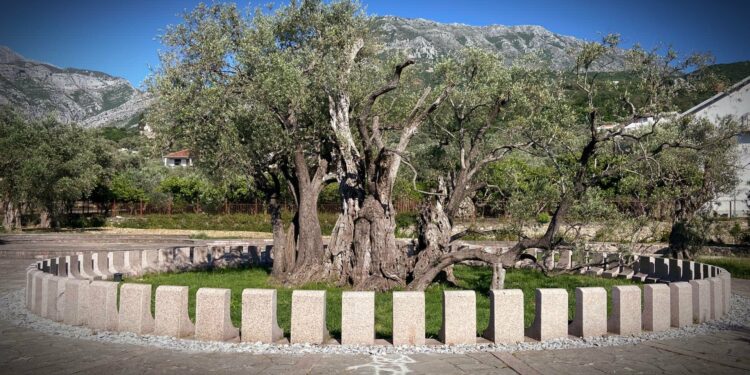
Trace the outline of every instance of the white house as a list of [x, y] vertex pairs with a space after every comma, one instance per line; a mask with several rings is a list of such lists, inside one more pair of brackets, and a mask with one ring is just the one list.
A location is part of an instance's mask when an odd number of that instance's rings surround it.
[[177, 166], [185, 167], [193, 165], [193, 159], [191, 153], [189, 149], [184, 149], [179, 151], [173, 152], [168, 154], [163, 157], [164, 166], [173, 167], [179, 167]]
[[[727, 116], [732, 116], [738, 121], [746, 125], [750, 123], [750, 75], [723, 92], [716, 95], [686, 111], [682, 115], [689, 115], [707, 119], [714, 122]], [[743, 133], [738, 137], [739, 149], [739, 161], [741, 168], [739, 175], [740, 183], [734, 192], [717, 198], [714, 204], [714, 211], [720, 215], [733, 217], [740, 216], [748, 216], [748, 193], [750, 189], [750, 133]]]

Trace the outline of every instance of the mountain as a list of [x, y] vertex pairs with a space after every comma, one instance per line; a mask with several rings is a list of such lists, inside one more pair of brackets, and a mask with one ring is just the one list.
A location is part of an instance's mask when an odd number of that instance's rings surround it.
[[71, 68], [61, 68], [48, 64], [27, 59], [6, 47], [0, 45], [0, 105], [8, 105], [33, 118], [41, 118], [51, 115], [63, 122], [76, 122], [86, 127], [119, 126], [129, 127], [135, 125], [151, 101], [150, 97], [134, 88], [127, 80], [96, 71]]
[[[574, 62], [570, 52], [579, 50], [586, 42], [574, 37], [556, 34], [540, 26], [527, 25], [517, 26], [492, 25], [488, 26], [473, 26], [453, 23], [447, 24], [424, 19], [411, 19], [392, 16], [383, 16], [374, 18], [372, 29], [383, 44], [386, 51], [394, 51], [403, 53], [411, 57], [433, 61], [442, 57], [454, 55], [463, 48], [472, 46], [499, 53], [509, 65], [518, 58], [531, 53], [537, 53], [556, 69], [571, 68]], [[600, 70], [622, 70], [623, 62], [619, 56], [615, 56], [615, 62]]]
[[726, 79], [726, 83], [730, 86], [750, 76], [750, 61], [740, 61], [740, 62], [716, 64], [706, 67], [706, 70]]

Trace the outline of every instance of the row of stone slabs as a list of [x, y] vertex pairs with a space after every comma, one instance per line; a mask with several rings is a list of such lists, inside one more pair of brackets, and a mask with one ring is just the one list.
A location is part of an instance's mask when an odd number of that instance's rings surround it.
[[[160, 286], [156, 288], [156, 305], [154, 318], [151, 314], [151, 285], [95, 281], [57, 277], [30, 267], [27, 274], [26, 307], [40, 316], [72, 325], [83, 325], [92, 329], [130, 332], [201, 340], [276, 343], [284, 339], [276, 317], [276, 291], [272, 289], [245, 289], [242, 294], [242, 316], [241, 333], [232, 323], [230, 317], [231, 290], [227, 289], [203, 288], [197, 290], [195, 324], [188, 318], [188, 286]], [[641, 289], [637, 286], [617, 286], [612, 289], [612, 316], [607, 317], [606, 290], [598, 287], [576, 288], [576, 319], [568, 323], [568, 292], [563, 289], [536, 289], [536, 318], [530, 328], [524, 329], [523, 294], [521, 290], [491, 290], [490, 323], [483, 336], [494, 343], [512, 343], [525, 341], [525, 336], [542, 341], [566, 337], [570, 334], [581, 337], [601, 336], [610, 333], [622, 335], [638, 334], [642, 331], [661, 331], [720, 318], [729, 311], [731, 280], [729, 273], [722, 270], [718, 277], [687, 282], [644, 285], [645, 309], [641, 309]], [[326, 326], [326, 291], [294, 290], [292, 296], [291, 343], [323, 344], [330, 342]], [[444, 291], [442, 328], [439, 335], [441, 342], [448, 345], [477, 343], [476, 330], [476, 303], [474, 291]], [[344, 292], [342, 298], [341, 343], [347, 345], [371, 345], [375, 343], [374, 320], [374, 292]], [[425, 345], [425, 305], [423, 292], [398, 292], [393, 292], [393, 345]], [[119, 312], [117, 301], [119, 287]]]
[[207, 265], [219, 260], [226, 262], [248, 262], [255, 265], [271, 265], [272, 261], [270, 256], [271, 250], [269, 246], [255, 245], [246, 245], [242, 246], [210, 246], [180, 247], [144, 250], [136, 250], [105, 252], [82, 252], [81, 254], [45, 259], [36, 263], [38, 269], [62, 277], [70, 277], [86, 279], [98, 279], [105, 280], [112, 279], [115, 273], [137, 275], [147, 272], [163, 272], [189, 269], [198, 265]]

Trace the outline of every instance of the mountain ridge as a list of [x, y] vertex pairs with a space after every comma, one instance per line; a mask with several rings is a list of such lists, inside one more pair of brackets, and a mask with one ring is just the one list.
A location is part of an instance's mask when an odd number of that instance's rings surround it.
[[51, 116], [65, 123], [75, 122], [85, 127], [118, 126], [133, 126], [151, 102], [150, 96], [133, 87], [128, 80], [99, 71], [75, 68], [63, 68], [47, 63], [27, 59], [7, 46], [0, 46], [0, 105], [8, 105], [29, 117], [37, 119]]
[[[573, 53], [583, 47], [586, 41], [575, 37], [555, 33], [539, 25], [503, 25], [497, 24], [481, 26], [476, 26], [457, 23], [443, 23], [422, 18], [407, 18], [396, 16], [378, 16], [373, 18], [372, 29], [383, 44], [385, 50], [401, 52], [411, 57], [434, 61], [440, 58], [454, 55], [465, 47], [476, 47], [499, 53], [510, 65], [522, 56], [537, 53], [555, 69], [563, 69], [572, 67], [574, 63]], [[602, 70], [621, 70], [624, 66], [623, 59], [619, 56], [614, 56], [614, 62], [609, 66], [599, 68]]]

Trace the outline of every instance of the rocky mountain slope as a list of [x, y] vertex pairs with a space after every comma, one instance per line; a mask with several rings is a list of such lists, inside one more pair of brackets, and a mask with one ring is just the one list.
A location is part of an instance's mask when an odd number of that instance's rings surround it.
[[72, 68], [61, 68], [48, 64], [26, 59], [5, 46], [0, 46], [0, 105], [9, 105], [22, 113], [34, 118], [41, 118], [51, 115], [63, 122], [75, 122], [87, 127], [112, 126], [130, 126], [135, 125], [143, 112], [148, 106], [151, 100], [147, 95], [137, 90], [127, 80], [99, 72]]
[[[0, 105], [9, 105], [24, 113], [36, 118], [52, 115], [61, 121], [78, 123], [88, 127], [111, 126], [121, 126], [128, 127], [136, 124], [152, 99], [146, 94], [135, 89], [128, 81], [99, 72], [72, 68], [60, 68], [49, 64], [28, 60], [6, 47], [0, 46]], [[536, 53], [559, 69], [569, 68], [573, 63], [570, 53], [582, 47], [585, 41], [573, 37], [556, 34], [540, 26], [472, 26], [460, 24], [446, 24], [423, 19], [410, 19], [391, 16], [375, 17], [372, 30], [380, 39], [386, 51], [396, 51], [430, 63], [442, 57], [454, 55], [464, 47], [473, 46], [496, 52], [503, 56], [509, 64], [525, 54]], [[616, 59], [614, 63], [600, 69], [605, 70], [622, 70], [622, 60]]]
[[[472, 46], [497, 52], [510, 64], [518, 58], [531, 53], [537, 53], [554, 67], [560, 69], [569, 68], [574, 63], [570, 52], [580, 49], [585, 42], [574, 37], [556, 34], [540, 26], [523, 25], [517, 26], [494, 25], [488, 26], [473, 26], [461, 24], [446, 24], [424, 19], [412, 19], [390, 16], [376, 17], [373, 23], [374, 34], [378, 35], [386, 50], [402, 52], [411, 57], [433, 61], [442, 57], [453, 55], [463, 48]], [[601, 68], [605, 70], [621, 70], [623, 66], [621, 58], [616, 58], [613, 64]]]

